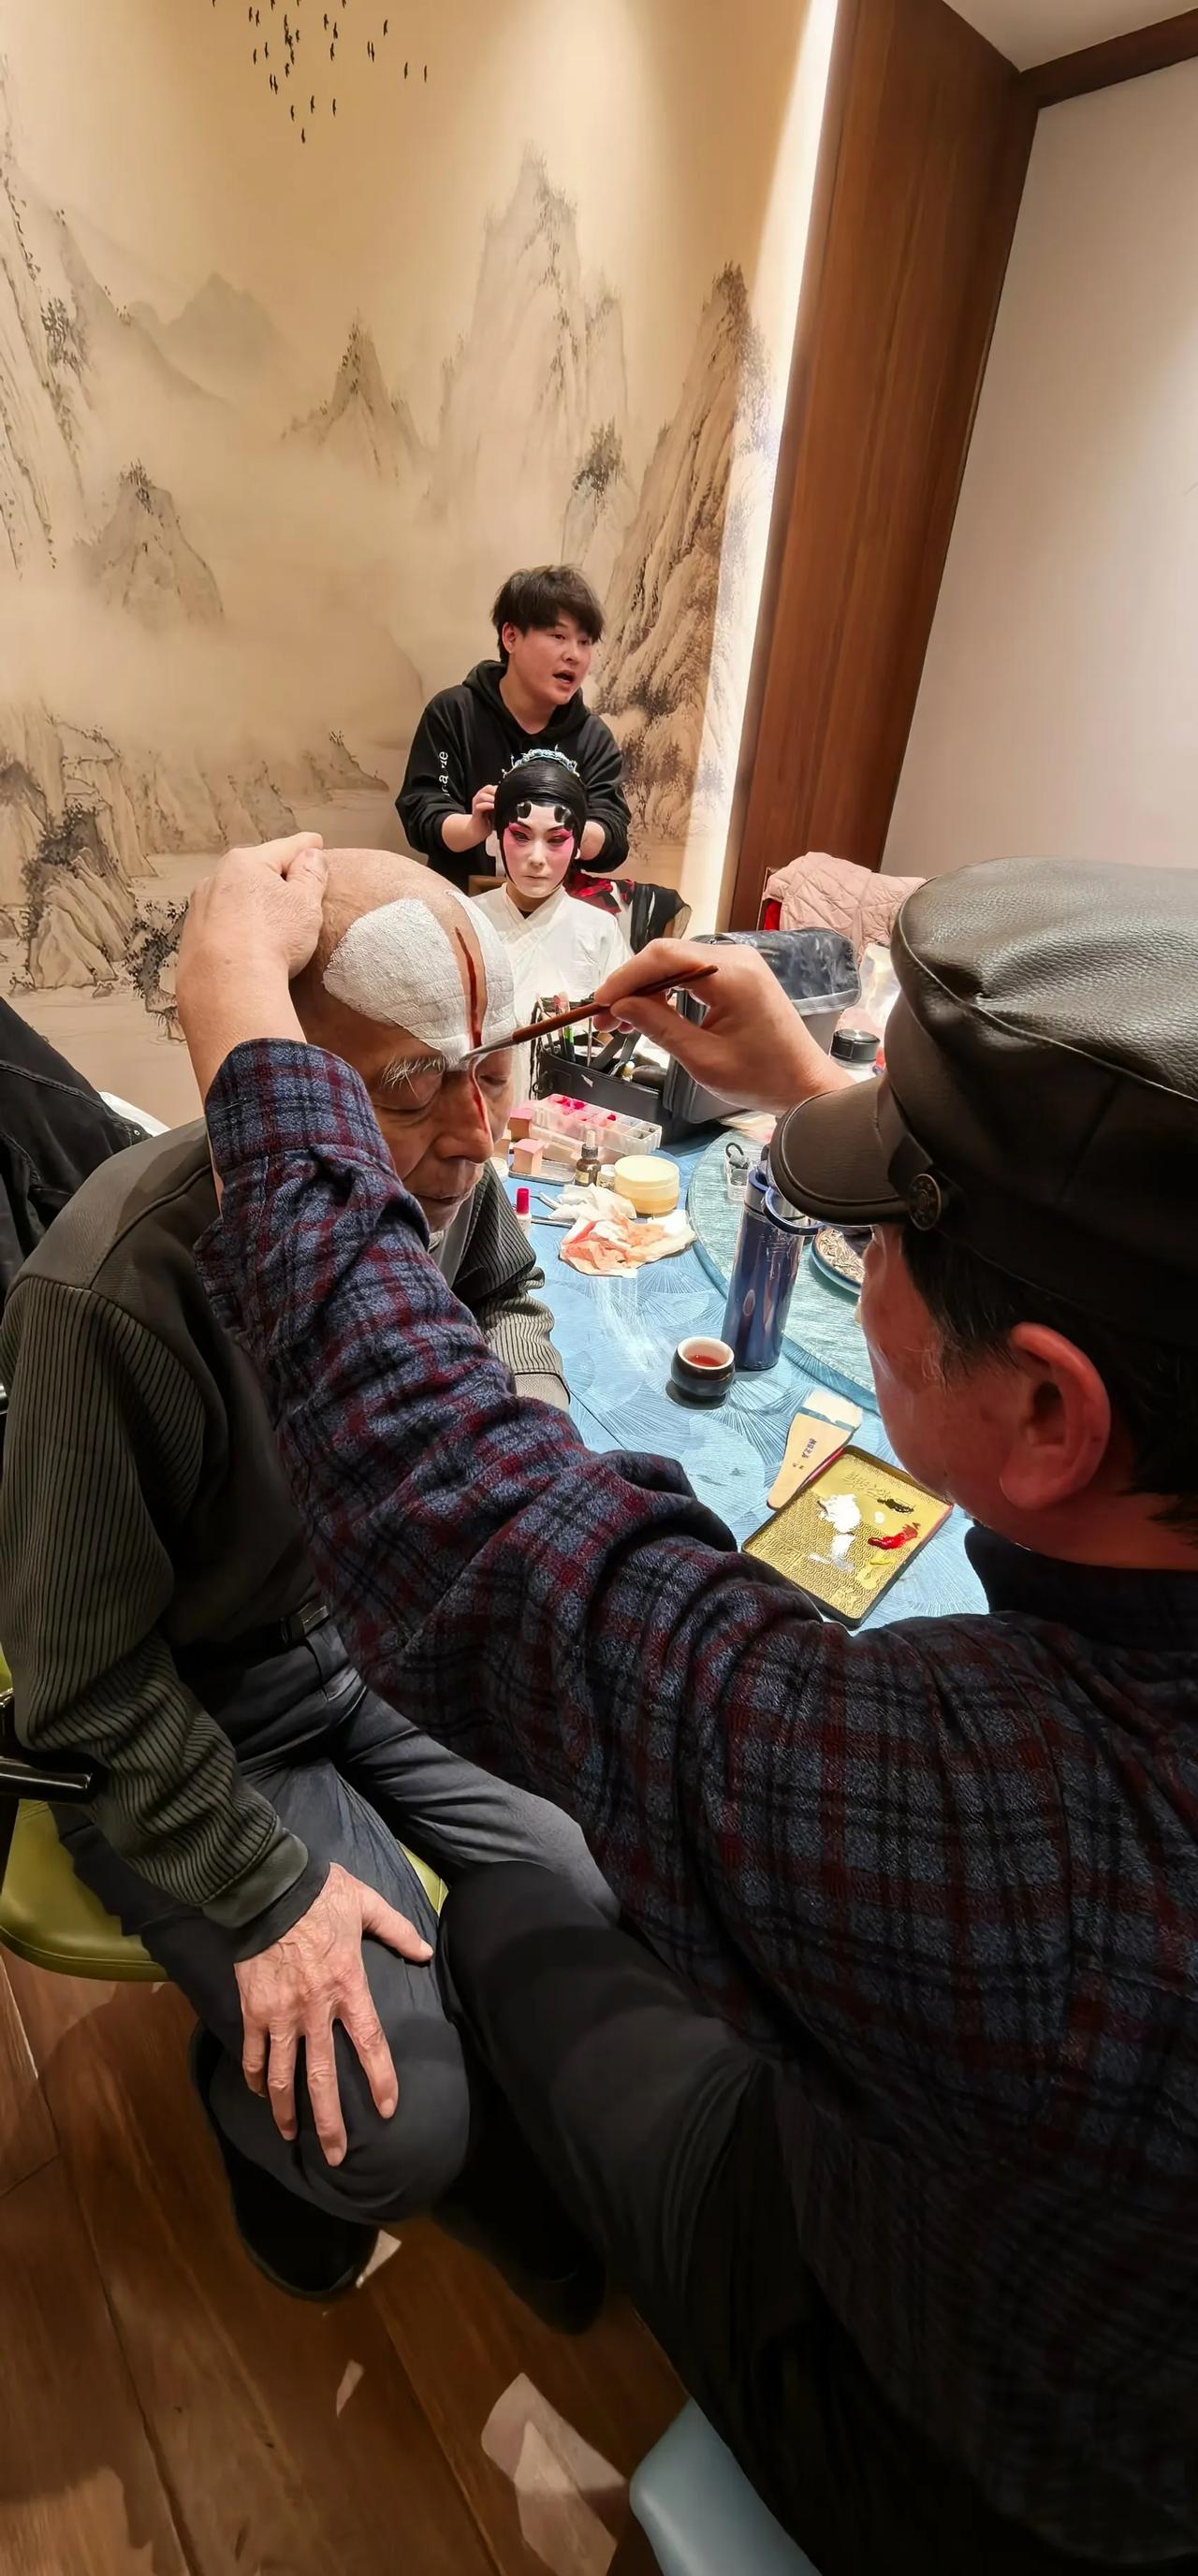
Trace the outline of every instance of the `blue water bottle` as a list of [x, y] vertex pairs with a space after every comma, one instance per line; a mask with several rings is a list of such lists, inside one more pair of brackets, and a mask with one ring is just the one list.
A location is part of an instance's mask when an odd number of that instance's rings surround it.
[[745, 1205], [729, 1287], [722, 1335], [733, 1351], [737, 1371], [758, 1372], [774, 1367], [779, 1357], [790, 1303], [799, 1269], [804, 1239], [811, 1226], [773, 1186], [755, 1187], [759, 1176], [755, 1173], [746, 1189]]

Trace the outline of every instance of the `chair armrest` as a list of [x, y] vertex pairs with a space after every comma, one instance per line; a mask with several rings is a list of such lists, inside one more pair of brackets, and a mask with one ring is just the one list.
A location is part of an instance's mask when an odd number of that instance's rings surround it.
[[7, 1690], [0, 1695], [0, 1798], [27, 1798], [75, 1804], [89, 1802], [97, 1792], [102, 1775], [100, 1766], [77, 1760], [63, 1765], [30, 1760], [16, 1737], [13, 1716], [13, 1693]]

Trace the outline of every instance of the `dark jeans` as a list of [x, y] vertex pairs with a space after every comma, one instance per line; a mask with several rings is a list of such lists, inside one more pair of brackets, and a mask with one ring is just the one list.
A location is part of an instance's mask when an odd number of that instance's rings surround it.
[[[498, 2086], [562, 2206], [634, 2300], [697, 2402], [783, 2525], [828, 2576], [1098, 2576], [1100, 2562], [1063, 2555], [993, 2512], [969, 2480], [885, 2404], [804, 2264], [776, 2115], [783, 2076], [746, 2046], [641, 1946], [546, 1869], [518, 1865], [470, 1875], [452, 1893], [444, 1911], [438, 1969], [448, 2004]], [[1159, 2576], [1193, 2576], [1198, 2561], [1187, 2556]]]
[[[438, 1745], [366, 1688], [346, 1658], [336, 1627], [327, 1621], [303, 1644], [244, 1669], [189, 1667], [187, 1678], [235, 1743], [242, 1769], [314, 1857], [337, 1862], [380, 1893], [434, 1945], [439, 1928], [424, 1887], [399, 1844], [406, 1841], [446, 1880], [498, 1860], [535, 1860], [573, 1879], [579, 1890], [614, 1915], [613, 1901], [577, 1827], [556, 1807], [507, 1785]], [[396, 2064], [400, 2104], [389, 2122], [377, 2114], [357, 2055], [340, 2028], [334, 2036], [348, 2150], [341, 2165], [330, 2169], [319, 2146], [301, 2072], [297, 2080], [298, 2136], [290, 2143], [278, 2135], [267, 2103], [248, 2091], [240, 2072], [242, 2024], [230, 1936], [201, 1913], [178, 1907], [134, 1873], [78, 1811], [60, 1810], [56, 1821], [78, 1874], [146, 1945], [227, 2052], [212, 2085], [212, 2109], [232, 2143], [299, 2196], [340, 2217], [394, 2220], [432, 2206], [455, 2181], [478, 2126], [459, 2035], [447, 2018], [434, 1972], [368, 1937], [363, 1946], [368, 1983]]]

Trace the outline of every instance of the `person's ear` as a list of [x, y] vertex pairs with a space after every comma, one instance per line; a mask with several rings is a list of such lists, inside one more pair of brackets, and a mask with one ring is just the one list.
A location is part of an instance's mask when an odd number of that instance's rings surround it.
[[1007, 1449], [999, 1483], [1005, 1499], [1020, 1512], [1043, 1513], [1080, 1495], [1098, 1477], [1112, 1440], [1112, 1413], [1108, 1392], [1094, 1363], [1068, 1339], [1044, 1326], [1028, 1323], [1015, 1328], [1007, 1339], [1011, 1368]]
[[520, 631], [512, 621], [507, 621], [501, 630], [500, 640], [503, 652], [510, 657], [514, 642], [519, 639]]

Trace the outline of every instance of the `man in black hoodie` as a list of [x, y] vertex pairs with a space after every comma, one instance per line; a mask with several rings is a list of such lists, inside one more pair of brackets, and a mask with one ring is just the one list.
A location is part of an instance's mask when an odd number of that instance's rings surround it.
[[589, 815], [578, 855], [582, 867], [613, 874], [627, 858], [629, 813], [621, 787], [621, 752], [606, 725], [586, 708], [581, 689], [604, 624], [601, 605], [585, 578], [570, 566], [543, 566], [510, 574], [497, 596], [492, 613], [500, 659], [475, 665], [463, 683], [438, 693], [423, 711], [396, 804], [408, 841], [433, 869], [464, 892], [492, 826], [493, 800], [499, 777], [520, 754], [535, 748], [566, 754], [582, 773]]

